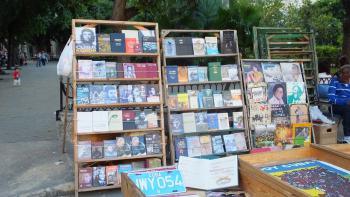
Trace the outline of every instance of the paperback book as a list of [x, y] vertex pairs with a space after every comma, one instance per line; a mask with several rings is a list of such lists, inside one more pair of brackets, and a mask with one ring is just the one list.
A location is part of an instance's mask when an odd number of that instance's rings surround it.
[[112, 33], [110, 34], [111, 48], [111, 52], [121, 53], [125, 53], [125, 34], [121, 33]]
[[305, 123], [310, 122], [309, 117], [309, 113], [308, 108], [306, 104], [292, 104], [294, 105], [290, 105], [290, 119], [292, 124], [297, 123]]
[[94, 159], [102, 159], [104, 156], [103, 152], [104, 146], [103, 142], [101, 141], [93, 141], [92, 143], [91, 158]]
[[93, 78], [93, 65], [92, 60], [78, 60], [78, 79], [89, 79]]
[[131, 136], [131, 151], [133, 156], [147, 155], [146, 154], [145, 137], [142, 135], [138, 135], [140, 136]]
[[234, 134], [226, 134], [228, 135], [223, 135], [223, 136], [225, 147], [226, 152], [234, 152], [238, 150], [237, 147], [237, 145]]
[[146, 129], [148, 126], [148, 122], [147, 120], [145, 111], [136, 111], [135, 122], [136, 128], [139, 129]]
[[107, 182], [106, 184], [105, 168], [106, 167], [99, 166], [97, 167], [93, 167], [93, 186], [95, 187], [106, 186]]
[[87, 167], [83, 168], [79, 168], [79, 189], [91, 188], [92, 186], [92, 171], [93, 171], [91, 167]]
[[209, 113], [211, 114], [207, 114], [208, 124], [208, 129], [211, 130], [215, 130], [219, 129], [218, 116], [218, 114], [216, 113]]
[[84, 159], [91, 159], [91, 141], [78, 141], [78, 158], [79, 160]]
[[204, 55], [206, 54], [205, 41], [203, 38], [192, 38], [193, 49], [194, 55]]
[[131, 155], [131, 140], [130, 136], [125, 136], [123, 137], [116, 137], [116, 146], [117, 156], [120, 157], [130, 157]]
[[250, 111], [250, 122], [253, 127], [257, 125], [266, 125], [271, 123], [271, 109], [269, 104], [251, 104]]
[[264, 82], [264, 76], [262, 70], [261, 64], [258, 62], [243, 62], [243, 69], [245, 78], [245, 82], [248, 84], [249, 83], [257, 83]]
[[198, 69], [198, 81], [200, 82], [204, 82], [208, 81], [208, 68], [206, 67], [199, 66]]
[[269, 89], [267, 90], [268, 96], [268, 103], [272, 105], [280, 105], [287, 104], [287, 100], [286, 83], [284, 82], [278, 82], [276, 83], [268, 83], [267, 88]]
[[104, 96], [103, 85], [90, 85], [90, 104], [104, 104]]
[[176, 56], [176, 50], [175, 39], [173, 38], [165, 38], [163, 41], [163, 49], [165, 56]]
[[109, 111], [108, 116], [109, 117], [108, 119], [109, 131], [119, 131], [123, 130], [123, 123], [122, 110], [116, 110], [112, 111]]
[[225, 152], [224, 148], [224, 144], [222, 138], [222, 136], [221, 135], [218, 135], [210, 137], [212, 138], [212, 143], [213, 153], [216, 154], [220, 154]]
[[189, 66], [187, 67], [188, 71], [188, 82], [197, 82], [199, 81], [198, 76], [198, 66]]
[[97, 39], [98, 43], [97, 41], [98, 48], [97, 46], [98, 52], [104, 53], [108, 53], [111, 52], [110, 37], [110, 35], [108, 34], [98, 34]]
[[117, 103], [118, 101], [117, 93], [117, 89], [116, 85], [103, 85], [103, 89], [104, 101], [105, 104], [110, 104]]
[[235, 64], [226, 64], [228, 65], [223, 65], [221, 66], [222, 80], [225, 81], [232, 81], [239, 80], [238, 73], [237, 65]]
[[187, 142], [185, 137], [176, 137], [174, 141], [175, 145], [175, 156], [176, 160], [178, 160], [180, 156], [188, 156], [187, 146]]
[[77, 85], [77, 91], [76, 89], [77, 98], [76, 102], [78, 105], [81, 104], [89, 104], [90, 102], [90, 90], [89, 86], [85, 85]]
[[200, 112], [195, 114], [195, 118], [196, 122], [195, 121], [196, 127], [196, 132], [207, 131], [208, 131], [208, 126], [207, 113], [205, 112]]
[[300, 64], [296, 62], [289, 63], [287, 62], [281, 62], [280, 65], [281, 65], [281, 69], [283, 74], [283, 80], [286, 82], [303, 82], [302, 73], [300, 68]]
[[175, 38], [176, 50], [176, 55], [192, 55], [194, 54], [192, 42], [192, 37], [177, 37]]
[[306, 103], [306, 95], [305, 91], [304, 84], [303, 82], [288, 82], [287, 85], [287, 100], [288, 104], [295, 104]]
[[95, 28], [85, 27], [76, 27], [75, 30], [75, 35], [76, 35], [75, 39], [76, 41], [75, 48], [77, 52], [86, 53], [96, 52], [96, 45], [97, 47], [96, 40], [96, 30]]
[[167, 83], [170, 84], [177, 83], [179, 82], [178, 77], [178, 66], [176, 65], [169, 65], [165, 67], [166, 69]]
[[290, 123], [289, 108], [289, 106], [287, 105], [271, 105], [271, 119], [272, 123], [277, 124], [286, 125], [290, 125], [291, 121]]
[[170, 128], [173, 134], [174, 133], [184, 133], [183, 123], [182, 114], [171, 114], [170, 119]]
[[254, 132], [254, 139], [255, 147], [257, 148], [270, 147], [274, 145], [275, 138], [275, 134], [276, 126], [272, 124], [269, 124], [265, 125], [255, 125]]
[[205, 37], [206, 53], [209, 55], [214, 55], [219, 54], [218, 47], [218, 38], [216, 37]]
[[104, 61], [92, 61], [93, 65], [93, 78], [100, 79], [105, 79], [106, 77], [106, 62]]
[[211, 137], [210, 135], [204, 135], [199, 137], [201, 149], [201, 155], [209, 155], [213, 154], [212, 148]]
[[261, 63], [263, 71], [265, 82], [281, 82], [283, 81], [282, 76], [282, 74], [280, 66], [278, 63]]
[[161, 137], [159, 133], [153, 133], [151, 134], [147, 134], [145, 135], [146, 149], [147, 155], [158, 154], [162, 154]]
[[109, 166], [106, 166], [106, 173], [107, 185], [117, 185], [117, 181], [118, 167], [117, 165], [113, 165]]
[[244, 127], [244, 123], [243, 112], [241, 111], [239, 112], [232, 112], [233, 126], [233, 128], [238, 129], [243, 129]]
[[116, 140], [104, 140], [104, 157], [108, 158], [109, 157], [117, 157], [116, 144]]
[[106, 78], [110, 79], [113, 78], [117, 78], [117, 66], [116, 62], [106, 62]]
[[201, 156], [201, 150], [202, 152], [200, 140], [199, 136], [188, 136], [190, 137], [186, 137], [187, 142], [188, 156], [191, 157]]
[[179, 83], [184, 83], [188, 82], [188, 71], [187, 66], [178, 66], [178, 79]]

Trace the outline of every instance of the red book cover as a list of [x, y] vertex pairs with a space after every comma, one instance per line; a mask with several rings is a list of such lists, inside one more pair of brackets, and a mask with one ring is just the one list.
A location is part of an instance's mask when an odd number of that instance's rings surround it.
[[147, 77], [150, 78], [158, 78], [158, 67], [156, 63], [147, 63], [147, 72], [148, 70], [147, 75]]
[[124, 68], [123, 63], [117, 63], [117, 78], [124, 78]]
[[137, 47], [136, 44], [137, 46], [137, 42], [136, 38], [125, 38], [126, 52], [127, 53], [136, 53], [135, 47]]
[[91, 167], [88, 167], [84, 168], [80, 168], [79, 171], [79, 187], [80, 189], [87, 188], [91, 188], [92, 186], [92, 169]]
[[146, 69], [148, 69], [146, 64], [144, 63], [136, 63], [135, 66], [135, 70], [136, 78], [148, 78], [147, 73], [148, 70]]
[[123, 121], [123, 129], [125, 130], [136, 129], [135, 118], [136, 114], [135, 111], [129, 110], [124, 110], [122, 111]]
[[117, 185], [117, 177], [118, 167], [117, 165], [114, 165], [110, 166], [106, 166], [106, 171], [107, 185]]

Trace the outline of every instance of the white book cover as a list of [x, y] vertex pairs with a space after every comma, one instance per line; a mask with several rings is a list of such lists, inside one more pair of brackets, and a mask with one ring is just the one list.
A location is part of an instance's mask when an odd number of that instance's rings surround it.
[[97, 131], [95, 132], [102, 131], [107, 131], [109, 130], [108, 117], [108, 111], [94, 111], [92, 112], [93, 116], [93, 131]]
[[198, 103], [198, 97], [197, 95], [198, 91], [194, 90], [187, 90], [187, 92], [189, 99], [189, 104], [191, 109], [197, 109], [199, 108]]
[[225, 130], [230, 129], [228, 115], [228, 113], [218, 113], [218, 121], [219, 129], [221, 130]]
[[210, 55], [219, 54], [218, 47], [218, 38], [216, 37], [205, 37], [206, 47], [206, 54]]
[[192, 38], [192, 42], [193, 46], [194, 55], [205, 55], [206, 52], [205, 47], [205, 40], [202, 38]]
[[78, 60], [78, 79], [89, 79], [93, 78], [93, 70], [92, 72], [93, 68], [93, 61], [91, 60]]
[[285, 82], [303, 82], [303, 79], [300, 64], [296, 62], [291, 62], [289, 63], [285, 62], [281, 62], [280, 64], [283, 76], [284, 83]]
[[192, 111], [191, 113], [184, 113], [182, 114], [183, 118], [183, 122], [184, 130], [185, 133], [189, 133], [196, 132], [195, 115]]
[[242, 93], [240, 89], [232, 89], [231, 92], [231, 94], [233, 106], [241, 106], [243, 105], [242, 98]]
[[92, 132], [93, 130], [92, 124], [93, 122], [93, 117], [92, 112], [77, 112], [77, 132], [80, 133]]
[[106, 77], [106, 62], [104, 61], [92, 61], [93, 65], [93, 78], [101, 79], [105, 79]]
[[156, 112], [150, 112], [152, 113], [147, 113], [146, 117], [147, 121], [147, 128], [157, 128], [158, 126], [158, 117]]
[[215, 94], [214, 92], [213, 96], [214, 100], [214, 106], [217, 107], [223, 107], [223, 98], [222, 94]]
[[75, 28], [76, 42], [76, 46], [75, 44], [76, 50], [77, 52], [81, 52], [85, 53], [90, 52], [96, 52], [97, 39], [96, 38], [96, 29], [91, 27], [92, 28], [86, 27], [77, 27]]
[[[223, 81], [232, 80], [239, 80], [238, 73], [238, 71], [237, 64], [228, 64], [226, 65], [222, 65], [222, 79]], [[225, 79], [224, 77], [225, 75]]]
[[108, 121], [109, 125], [109, 131], [119, 131], [123, 130], [123, 125], [122, 114], [122, 110], [118, 110], [114, 111], [109, 111], [108, 115], [109, 117]]

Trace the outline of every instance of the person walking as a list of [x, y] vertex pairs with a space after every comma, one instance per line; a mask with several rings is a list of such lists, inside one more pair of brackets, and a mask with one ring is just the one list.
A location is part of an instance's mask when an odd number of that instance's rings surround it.
[[42, 54], [40, 51], [37, 55], [37, 62], [36, 67], [41, 67], [42, 59]]
[[13, 86], [20, 86], [21, 84], [21, 79], [20, 81], [21, 74], [18, 68], [19, 67], [16, 67], [13, 73]]

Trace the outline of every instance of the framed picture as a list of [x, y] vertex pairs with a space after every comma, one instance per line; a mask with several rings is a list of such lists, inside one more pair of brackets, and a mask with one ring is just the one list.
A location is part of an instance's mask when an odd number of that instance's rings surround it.
[[312, 123], [294, 123], [296, 124], [292, 124], [293, 138], [294, 144], [304, 146], [304, 144], [311, 143], [311, 135]]

